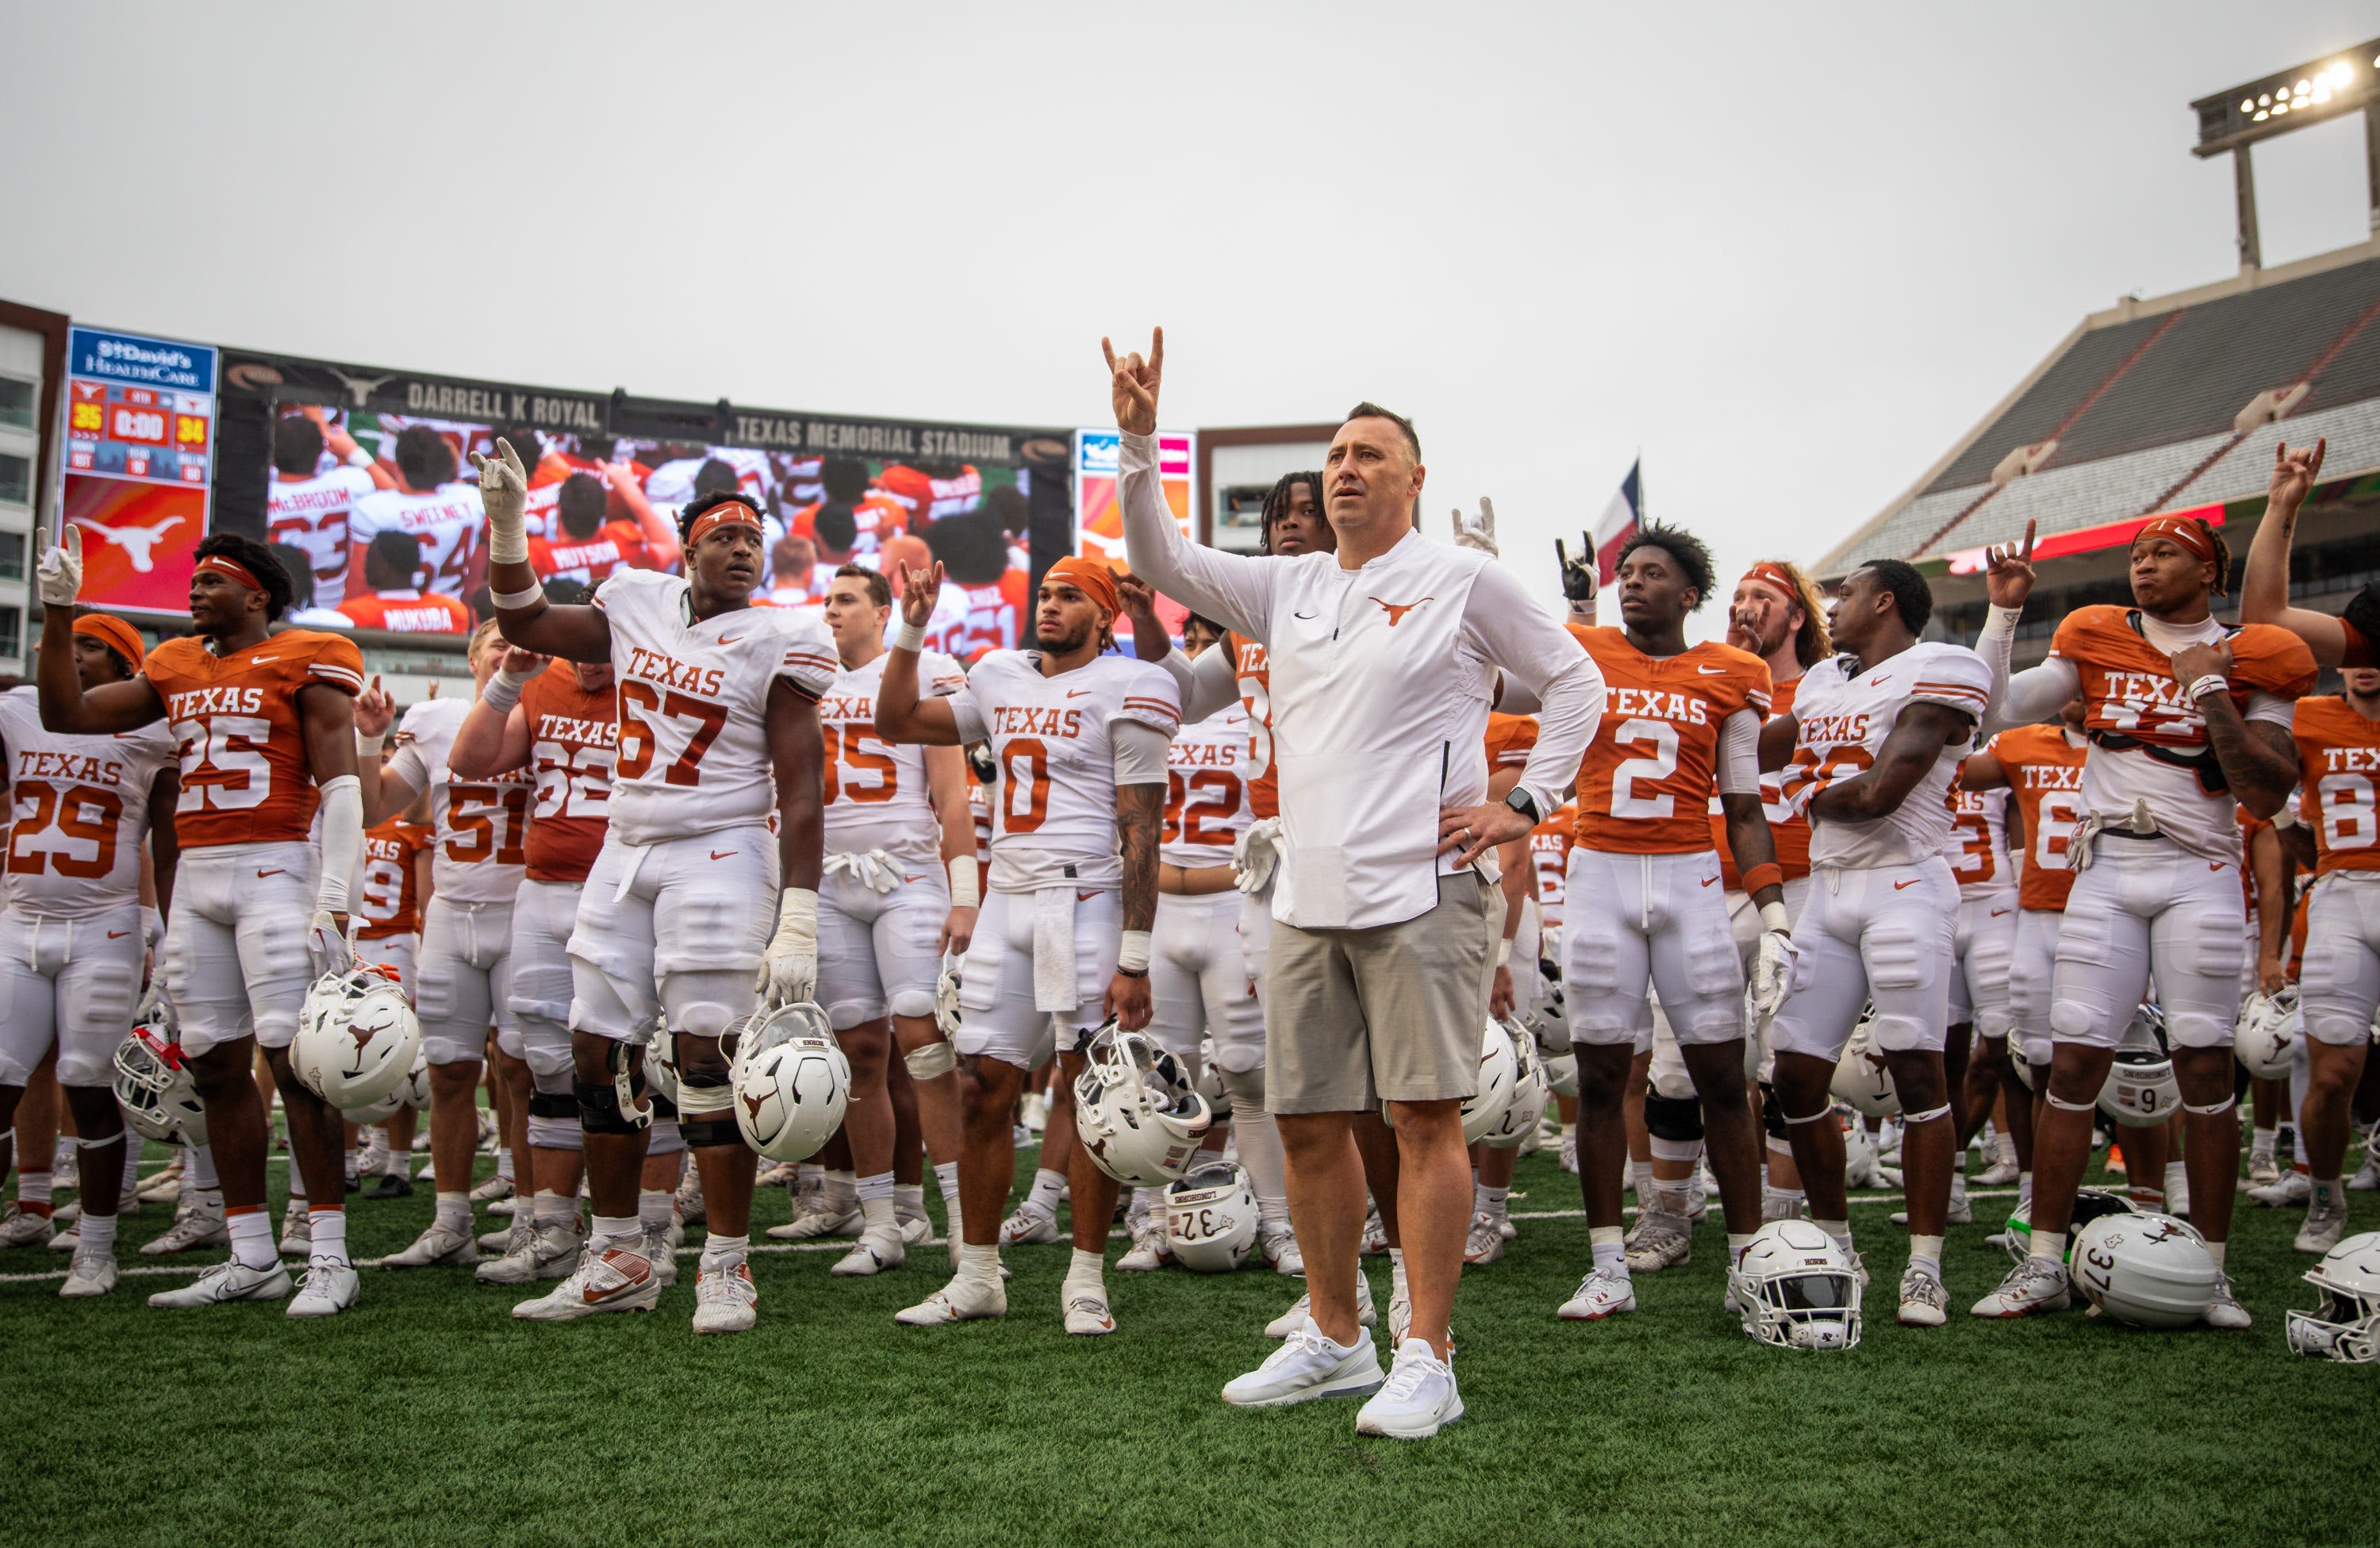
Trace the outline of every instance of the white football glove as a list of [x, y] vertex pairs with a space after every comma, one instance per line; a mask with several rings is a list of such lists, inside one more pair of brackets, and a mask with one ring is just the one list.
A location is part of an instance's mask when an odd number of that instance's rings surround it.
[[307, 946], [315, 979], [330, 974], [347, 972], [355, 967], [355, 958], [352, 943], [346, 931], [341, 929], [330, 911], [322, 908], [314, 914], [310, 924]]
[[1500, 553], [1495, 535], [1495, 518], [1491, 499], [1483, 495], [1479, 502], [1479, 518], [1473, 523], [1459, 507], [1453, 513], [1453, 541], [1456, 545], [1474, 549], [1496, 558]]
[[1770, 929], [1760, 934], [1752, 969], [1750, 983], [1752, 1007], [1760, 1025], [1764, 1027], [1780, 1005], [1791, 981], [1795, 948], [1789, 933]]
[[1280, 837], [1281, 823], [1278, 817], [1254, 821], [1235, 842], [1233, 860], [1235, 884], [1242, 893], [1252, 895], [1261, 892], [1269, 884], [1278, 862], [1281, 847]]
[[818, 973], [817, 923], [819, 896], [810, 889], [788, 886], [783, 890], [778, 928], [766, 951], [758, 986], [768, 1010], [809, 1000], [815, 990]]
[[474, 453], [472, 460], [480, 474], [482, 500], [489, 524], [489, 556], [492, 563], [527, 563], [525, 512], [527, 494], [527, 472], [520, 459], [506, 439], [500, 437], [495, 442], [497, 456], [492, 457]]
[[83, 573], [82, 548], [79, 528], [70, 523], [63, 529], [58, 544], [48, 543], [46, 529], [36, 532], [36, 545], [41, 551], [36, 572], [37, 591], [43, 604], [71, 607], [77, 600]]

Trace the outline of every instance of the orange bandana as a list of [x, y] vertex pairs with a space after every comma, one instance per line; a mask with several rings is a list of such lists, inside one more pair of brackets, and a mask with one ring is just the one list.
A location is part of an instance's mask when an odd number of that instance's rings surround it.
[[1112, 615], [1121, 613], [1121, 596], [1111, 569], [1100, 561], [1070, 555], [1050, 566], [1045, 573], [1045, 579], [1059, 579], [1075, 586]]
[[691, 547], [718, 528], [732, 525], [748, 526], [757, 531], [766, 530], [761, 517], [755, 507], [739, 498], [722, 502], [703, 512], [694, 522], [687, 535], [687, 546]]
[[1770, 586], [1779, 591], [1789, 603], [1799, 603], [1802, 594], [1789, 572], [1781, 566], [1772, 562], [1764, 561], [1755, 565], [1742, 579], [1747, 581], [1757, 581]]
[[238, 584], [253, 591], [263, 591], [266, 588], [251, 570], [238, 562], [222, 555], [213, 555], [199, 560], [195, 568], [201, 570], [213, 570]]
[[146, 652], [140, 633], [126, 621], [109, 615], [91, 614], [74, 620], [73, 631], [76, 635], [96, 639], [118, 654], [136, 670], [142, 664]]
[[2166, 517], [2151, 520], [2137, 530], [2132, 541], [2135, 545], [2145, 539], [2159, 538], [2169, 539], [2201, 560], [2209, 561], [2215, 559], [2215, 551], [2204, 529], [2196, 518], [2186, 519]]

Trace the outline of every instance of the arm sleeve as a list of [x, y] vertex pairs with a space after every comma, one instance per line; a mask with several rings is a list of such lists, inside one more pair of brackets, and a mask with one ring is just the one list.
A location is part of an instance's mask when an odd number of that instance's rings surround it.
[[1145, 722], [1119, 719], [1110, 724], [1114, 780], [1118, 786], [1150, 784], [1162, 785], [1167, 782], [1170, 737]]
[[1985, 715], [1982, 729], [1986, 736], [2007, 727], [2038, 722], [2057, 713], [2081, 690], [2080, 671], [2071, 661], [2053, 656], [2039, 664], [2016, 673], [2007, 682], [1992, 711]]
[[1134, 572], [1164, 596], [1260, 640], [1269, 640], [1269, 569], [1281, 560], [1222, 554], [1186, 540], [1163, 494], [1155, 437], [1125, 434], [1121, 437], [1119, 493], [1128, 558]]
[[1511, 572], [1493, 563], [1479, 570], [1468, 595], [1463, 628], [1480, 655], [1537, 698], [1537, 739], [1522, 772], [1519, 787], [1527, 792], [1540, 813], [1550, 812], [1562, 804], [1562, 792], [1574, 779], [1603, 710], [1606, 689], [1601, 671], [1580, 643], [1538, 605]]
[[1183, 723], [1193, 724], [1223, 711], [1239, 701], [1240, 695], [1230, 650], [1217, 645], [1193, 660], [1176, 647], [1160, 664], [1174, 679], [1182, 705]]
[[1759, 741], [1761, 716], [1757, 711], [1747, 707], [1730, 713], [1720, 726], [1718, 750], [1717, 788], [1721, 795], [1757, 795], [1759, 791]]
[[2292, 701], [2262, 690], [2256, 690], [2251, 693], [2243, 717], [2248, 722], [2265, 722], [2278, 725], [2287, 730], [2293, 725], [2294, 708]]
[[334, 777], [321, 786], [322, 868], [317, 895], [318, 908], [331, 912], [347, 912], [352, 880], [359, 869], [363, 852], [362, 801], [358, 776], [349, 774]]
[[962, 747], [990, 740], [988, 726], [976, 696], [969, 689], [962, 688], [947, 696]]

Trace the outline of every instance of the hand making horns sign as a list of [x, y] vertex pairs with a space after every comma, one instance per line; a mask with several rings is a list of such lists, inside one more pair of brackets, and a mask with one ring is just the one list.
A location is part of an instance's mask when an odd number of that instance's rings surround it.
[[1157, 408], [1164, 355], [1164, 340], [1161, 327], [1153, 328], [1149, 354], [1146, 360], [1136, 351], [1119, 360], [1109, 338], [1102, 337], [1102, 347], [1112, 374], [1112, 397], [1117, 425], [1127, 433], [1145, 435], [1154, 433], [1157, 428]]

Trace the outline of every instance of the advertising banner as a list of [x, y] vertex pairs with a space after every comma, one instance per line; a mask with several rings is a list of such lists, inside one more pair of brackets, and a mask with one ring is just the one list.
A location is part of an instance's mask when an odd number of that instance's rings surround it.
[[[1075, 434], [1074, 470], [1078, 553], [1102, 559], [1117, 571], [1128, 571], [1119, 497], [1120, 433], [1112, 429], [1080, 429]], [[1196, 493], [1195, 489], [1196, 439], [1195, 433], [1160, 432], [1158, 437], [1160, 479], [1168, 504], [1185, 536], [1195, 536]], [[1188, 611], [1170, 599], [1160, 598], [1159, 616], [1177, 634]], [[1129, 638], [1129, 628], [1119, 628], [1120, 638]]]
[[61, 519], [81, 532], [85, 568], [82, 596], [95, 606], [185, 615], [195, 545], [207, 530], [214, 440], [217, 351], [207, 347], [76, 326], [70, 330]]

